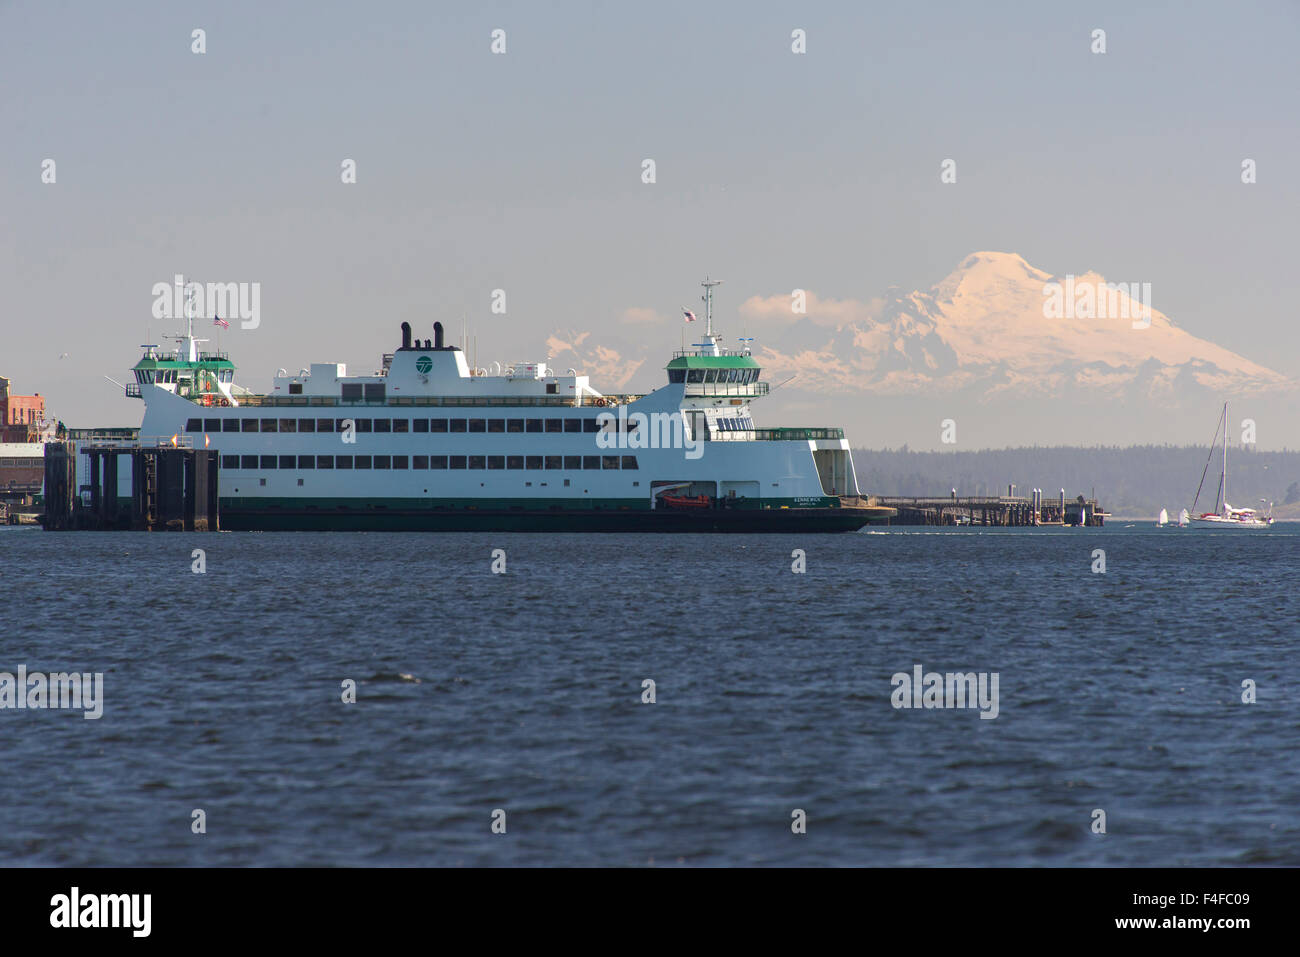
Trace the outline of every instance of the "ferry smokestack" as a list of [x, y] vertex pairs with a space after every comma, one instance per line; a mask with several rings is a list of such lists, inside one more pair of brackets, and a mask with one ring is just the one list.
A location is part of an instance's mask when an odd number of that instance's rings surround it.
[[435, 321], [434, 326], [434, 350], [444, 350], [443, 339], [443, 327], [441, 322]]
[[411, 327], [409, 322], [402, 321], [401, 325], [402, 339], [402, 344], [401, 348], [407, 350], [411, 349]]

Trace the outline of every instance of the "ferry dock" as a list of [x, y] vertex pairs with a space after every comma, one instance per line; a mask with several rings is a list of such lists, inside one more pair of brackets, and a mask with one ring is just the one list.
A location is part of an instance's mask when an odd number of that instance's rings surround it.
[[1029, 497], [1013, 495], [1010, 487], [1007, 495], [974, 497], [958, 495], [923, 497], [875, 496], [878, 505], [894, 509], [897, 514], [888, 524], [904, 526], [959, 526], [1014, 527], [1069, 526], [1102, 527], [1108, 514], [1095, 499], [1087, 499], [1081, 495], [1068, 501], [1062, 489], [1056, 499], [1045, 499], [1041, 490], [1034, 490]]

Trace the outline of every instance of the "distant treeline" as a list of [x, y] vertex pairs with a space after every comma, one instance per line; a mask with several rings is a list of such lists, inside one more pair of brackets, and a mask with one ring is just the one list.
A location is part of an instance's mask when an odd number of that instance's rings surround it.
[[[1057, 497], [1062, 486], [1068, 498], [1095, 493], [1102, 506], [1114, 514], [1132, 516], [1153, 515], [1165, 506], [1173, 516], [1180, 507], [1190, 507], [1211, 450], [1207, 447], [1150, 445], [1126, 447], [1031, 447], [997, 450], [932, 452], [913, 452], [909, 448], [853, 451], [859, 486], [866, 493], [884, 495], [946, 495], [955, 487], [960, 495], [1005, 495], [1009, 484], [1016, 484], [1016, 495], [1028, 496], [1034, 487], [1043, 489], [1045, 499]], [[1262, 452], [1239, 446], [1228, 448], [1228, 501], [1237, 506], [1258, 506], [1260, 498], [1282, 505], [1300, 502], [1300, 451]], [[1212, 509], [1220, 478], [1221, 448], [1211, 459], [1201, 494], [1201, 505]]]

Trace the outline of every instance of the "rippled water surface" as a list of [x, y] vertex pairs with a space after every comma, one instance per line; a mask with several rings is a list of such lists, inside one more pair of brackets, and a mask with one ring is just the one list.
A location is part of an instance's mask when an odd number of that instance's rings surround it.
[[[44, 533], [33, 529], [0, 530], [5, 599], [0, 670], [104, 672], [104, 715], [97, 722], [66, 711], [0, 710], [5, 775], [0, 790], [0, 862], [61, 865], [526, 864], [1057, 865], [1300, 864], [1300, 560], [1300, 527], [1222, 533], [1117, 525], [1094, 530], [899, 529], [833, 536]], [[982, 721], [975, 710], [894, 710], [891, 674], [924, 670], [999, 673], [999, 717]], [[794, 808], [807, 811], [807, 834], [790, 833]], [[1107, 834], [1090, 834], [1094, 808], [1107, 812]], [[491, 573], [493, 548], [506, 550], [506, 575]], [[1241, 704], [1243, 679], [1257, 683], [1258, 703]], [[806, 551], [807, 574], [791, 573], [792, 550]], [[193, 809], [206, 811], [207, 834], [191, 833]], [[206, 573], [192, 573], [192, 548], [206, 550]], [[505, 809], [507, 833], [490, 833], [495, 808]], [[356, 704], [340, 701], [345, 679], [357, 681]], [[656, 681], [656, 704], [641, 703], [645, 678]], [[1106, 573], [1093, 574], [1095, 548], [1105, 549]]]

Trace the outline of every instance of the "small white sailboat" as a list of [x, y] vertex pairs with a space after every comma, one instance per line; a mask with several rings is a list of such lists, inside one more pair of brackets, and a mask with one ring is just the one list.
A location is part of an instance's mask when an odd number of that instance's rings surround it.
[[1189, 524], [1189, 513], [1187, 508], [1182, 508], [1179, 514], [1178, 527], [1187, 527]]
[[[1192, 527], [1223, 529], [1267, 529], [1274, 523], [1271, 513], [1262, 517], [1255, 509], [1246, 507], [1234, 508], [1227, 502], [1226, 493], [1227, 459], [1227, 414], [1228, 406], [1225, 402], [1203, 475], [1194, 500], [1191, 512], [1194, 517], [1190, 519]], [[1214, 510], [1196, 515], [1196, 507], [1215, 448], [1218, 443], [1220, 430], [1223, 434], [1221, 477]], [[1184, 509], [1183, 516], [1188, 514]]]
[[1158, 528], [1168, 525], [1169, 519], [1168, 513], [1166, 509], [1162, 508], [1159, 513], [1156, 524]]

